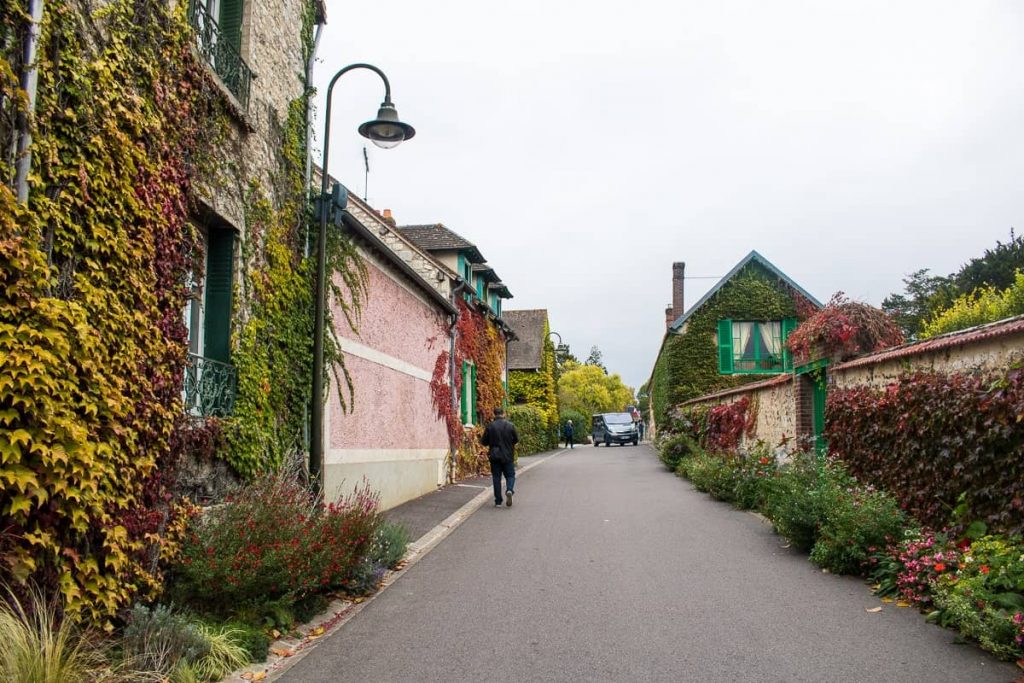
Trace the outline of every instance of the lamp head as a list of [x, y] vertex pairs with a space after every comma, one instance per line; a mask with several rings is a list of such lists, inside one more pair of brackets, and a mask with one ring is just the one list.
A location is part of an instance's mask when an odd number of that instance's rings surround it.
[[366, 122], [359, 126], [358, 130], [361, 135], [369, 139], [377, 146], [384, 149], [390, 149], [395, 147], [403, 141], [411, 138], [416, 134], [413, 127], [399, 120], [396, 109], [391, 101], [387, 100], [381, 104], [375, 120]]

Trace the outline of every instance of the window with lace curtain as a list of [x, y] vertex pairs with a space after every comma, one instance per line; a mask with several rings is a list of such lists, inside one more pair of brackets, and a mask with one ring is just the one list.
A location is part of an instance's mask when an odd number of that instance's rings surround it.
[[726, 319], [718, 321], [719, 373], [724, 374], [778, 374], [792, 370], [792, 359], [784, 344], [789, 334], [796, 326], [796, 320], [788, 318], [783, 320], [769, 321], [735, 321]]

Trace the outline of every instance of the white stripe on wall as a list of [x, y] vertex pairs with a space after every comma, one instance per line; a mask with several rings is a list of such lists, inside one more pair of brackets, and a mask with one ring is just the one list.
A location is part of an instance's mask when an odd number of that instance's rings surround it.
[[359, 449], [329, 449], [325, 458], [325, 465], [331, 465], [365, 463], [378, 463], [443, 459], [447, 454], [447, 449], [441, 448], [399, 449], [375, 448]]
[[339, 338], [340, 344], [343, 351], [352, 355], [418, 379], [428, 382], [432, 379], [432, 372], [419, 367], [348, 338]]

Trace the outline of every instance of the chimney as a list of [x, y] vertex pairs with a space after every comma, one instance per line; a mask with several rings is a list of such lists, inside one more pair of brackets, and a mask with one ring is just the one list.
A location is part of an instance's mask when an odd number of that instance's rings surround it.
[[669, 306], [665, 308], [665, 314], [666, 328], [670, 328], [675, 319], [673, 315], [673, 307]]
[[382, 217], [385, 222], [393, 228], [395, 228], [397, 225], [396, 219], [394, 218], [390, 209], [384, 209]]
[[672, 317], [673, 321], [683, 315], [684, 311], [684, 282], [685, 262], [674, 262], [672, 266]]

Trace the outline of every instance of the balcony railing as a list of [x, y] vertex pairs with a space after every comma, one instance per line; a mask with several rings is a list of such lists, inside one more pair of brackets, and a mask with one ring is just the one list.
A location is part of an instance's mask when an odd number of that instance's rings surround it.
[[198, 0], [192, 0], [189, 9], [190, 24], [196, 32], [198, 49], [202, 56], [218, 76], [224, 85], [234, 96], [243, 109], [247, 112], [252, 74], [250, 68], [241, 57], [237, 49], [223, 33], [215, 20]]
[[237, 373], [234, 366], [190, 353], [185, 374], [184, 391], [185, 409], [187, 413], [201, 417], [220, 417], [232, 414], [237, 388]]

